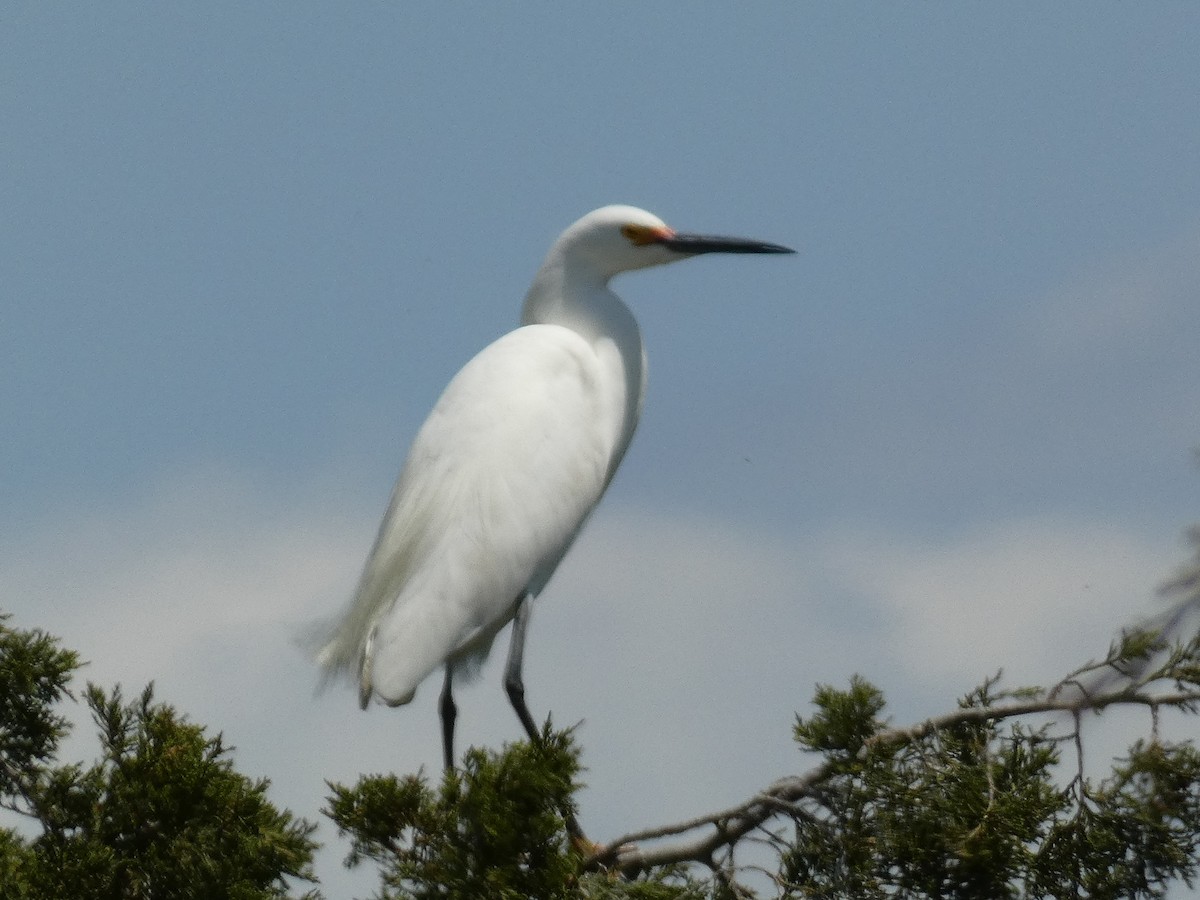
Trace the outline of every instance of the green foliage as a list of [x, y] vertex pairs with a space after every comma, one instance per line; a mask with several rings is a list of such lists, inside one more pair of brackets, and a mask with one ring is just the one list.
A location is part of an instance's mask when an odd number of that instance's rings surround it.
[[70, 696], [67, 688], [72, 672], [80, 665], [76, 655], [59, 647], [53, 638], [39, 631], [13, 630], [6, 625], [9, 615], [0, 615], [0, 798], [23, 797], [32, 787], [30, 780], [39, 767], [52, 758], [59, 742], [70, 729], [66, 719], [55, 711], [60, 699]]
[[26, 898], [270, 898], [288, 897], [286, 878], [311, 879], [314, 825], [276, 808], [266, 799], [267, 780], [252, 781], [236, 772], [219, 735], [212, 737], [164, 704], [154, 704], [151, 688], [126, 705], [118, 689], [108, 693], [90, 684], [85, 697], [100, 733], [101, 757], [91, 766], [56, 764], [55, 754], [68, 725], [55, 708], [66, 696], [71, 672], [79, 665], [75, 656], [41, 633], [15, 631], [0, 622], [0, 758], [4, 777], [0, 785], [0, 804], [26, 817], [37, 834], [27, 837], [13, 830], [0, 831], [0, 879], [5, 897]]
[[[1078, 775], [1063, 788], [1060, 746], [1079, 735], [1051, 738], [1048, 725], [1031, 731], [1016, 721], [966, 715], [942, 727], [884, 733], [877, 717], [884, 707], [878, 691], [856, 678], [845, 692], [819, 687], [814, 716], [797, 721], [796, 738], [804, 749], [823, 754], [829, 774], [793, 814], [794, 835], [781, 846], [783, 897], [846, 898], [1163, 897], [1174, 879], [1191, 884], [1200, 862], [1200, 756], [1191, 745], [1137, 744], [1110, 777], [1096, 784]], [[963, 699], [963, 710], [991, 711], [998, 700], [1030, 696], [1029, 690], [993, 697], [991, 681]]]
[[885, 723], [876, 717], [885, 707], [883, 693], [855, 674], [848, 691], [840, 692], [827, 685], [818, 685], [814, 699], [818, 712], [810, 719], [806, 720], [798, 716], [794, 728], [795, 739], [805, 748], [827, 754], [830, 759], [845, 763], [851, 762], [859, 755], [867, 741], [884, 727]]
[[600, 898], [650, 900], [677, 900], [704, 895], [675, 869], [656, 873], [652, 878], [628, 881], [602, 873], [581, 874], [585, 848], [568, 837], [567, 822], [574, 814], [573, 792], [578, 788], [579, 752], [569, 732], [553, 732], [547, 725], [540, 745], [517, 741], [499, 753], [471, 748], [458, 771], [446, 773], [436, 788], [421, 774], [400, 778], [390, 775], [364, 776], [353, 788], [332, 784], [327, 813], [353, 843], [346, 864], [354, 866], [370, 859], [381, 867], [380, 899], [395, 900], [402, 898], [497, 898]]
[[[572, 733], [544, 729], [539, 742], [516, 742], [499, 752], [471, 749], [459, 770], [432, 781], [423, 775], [362, 777], [352, 788], [333, 784], [326, 813], [352, 842], [346, 864], [377, 867], [380, 900], [583, 898], [587, 900], [744, 900], [751, 867], [758, 887], [779, 898], [1162, 898], [1179, 881], [1190, 885], [1200, 872], [1200, 754], [1191, 743], [1169, 744], [1156, 739], [1160, 708], [1194, 715], [1200, 707], [1200, 637], [1173, 644], [1160, 630], [1123, 633], [1103, 660], [1084, 665], [1053, 687], [999, 691], [993, 679], [965, 696], [956, 711], [907, 729], [889, 725], [883, 692], [856, 676], [845, 691], [819, 685], [813, 713], [794, 722], [795, 741], [817, 764], [805, 775], [781, 779], [737, 808], [641, 833], [633, 846], [605, 850], [583, 839], [574, 823], [581, 755]], [[283, 898], [290, 879], [312, 879], [313, 825], [267, 802], [265, 780], [253, 781], [234, 771], [227, 746], [145, 691], [133, 701], [89, 685], [85, 697], [101, 739], [98, 762], [62, 765], [55, 758], [68, 726], [61, 712], [78, 659], [43, 633], [12, 630], [0, 616], [0, 805], [25, 817], [27, 830], [0, 829], [0, 896], [20, 900], [51, 898]], [[1138, 742], [1103, 778], [1084, 778], [1080, 724], [1088, 709], [1118, 704], [1147, 707], [1150, 739]], [[1056, 716], [1033, 728], [1025, 719], [1052, 710]], [[761, 848], [752, 866], [745, 862], [751, 845]]]
[[1165, 897], [1172, 881], [1179, 879], [1191, 886], [1197, 870], [1198, 839], [1200, 835], [1200, 754], [1189, 744], [1137, 743], [1106, 780], [1095, 786], [1078, 780], [1071, 787], [1074, 815], [1054, 822], [1049, 830], [1031, 875], [1031, 893], [1048, 896], [1076, 896], [1076, 884], [1089, 896]]

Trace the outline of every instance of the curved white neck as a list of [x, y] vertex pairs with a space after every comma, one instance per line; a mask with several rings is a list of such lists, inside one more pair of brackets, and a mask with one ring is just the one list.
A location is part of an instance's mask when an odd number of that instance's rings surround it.
[[641, 412], [646, 378], [646, 361], [639, 327], [630, 309], [608, 286], [608, 278], [577, 271], [571, 272], [555, 260], [548, 259], [536, 276], [525, 298], [521, 320], [522, 325], [550, 324], [568, 328], [583, 337], [593, 348], [606, 375], [604, 384], [613, 437], [613, 449], [609, 472], [610, 480], [631, 440]]

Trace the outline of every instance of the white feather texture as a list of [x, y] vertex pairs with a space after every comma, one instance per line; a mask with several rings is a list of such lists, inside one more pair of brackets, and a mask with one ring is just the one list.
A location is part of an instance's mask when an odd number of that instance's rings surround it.
[[670, 262], [701, 252], [787, 252], [783, 248], [737, 239], [679, 236], [652, 214], [629, 206], [611, 206], [592, 212], [568, 228], [551, 247], [525, 299], [521, 327], [487, 346], [453, 378], [414, 440], [351, 603], [317, 655], [326, 674], [356, 677], [363, 706], [374, 696], [391, 705], [409, 703], [421, 682], [444, 663], [450, 672], [471, 674], [489, 651], [496, 634], [513, 619], [519, 603], [540, 592], [601, 497], [628, 446], [640, 416], [645, 384], [645, 361], [640, 333], [632, 313], [607, 285], [620, 272]]

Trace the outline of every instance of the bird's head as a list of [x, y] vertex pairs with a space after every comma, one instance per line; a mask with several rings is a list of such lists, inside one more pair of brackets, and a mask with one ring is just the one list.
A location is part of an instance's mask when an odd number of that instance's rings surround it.
[[633, 206], [611, 205], [588, 213], [568, 228], [560, 237], [552, 249], [567, 266], [587, 266], [606, 280], [621, 272], [669, 263], [704, 253], [793, 253], [791, 249], [778, 245], [748, 239], [679, 233], [653, 214]]

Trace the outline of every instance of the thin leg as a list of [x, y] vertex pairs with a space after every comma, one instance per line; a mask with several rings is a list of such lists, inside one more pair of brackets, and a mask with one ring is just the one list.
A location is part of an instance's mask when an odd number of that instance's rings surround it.
[[522, 675], [523, 652], [527, 629], [532, 607], [532, 595], [526, 594], [518, 603], [514, 621], [504, 681], [505, 689], [513, 707], [528, 735], [535, 744], [541, 744], [541, 736], [525, 703]]
[[[519, 601], [514, 619], [509, 654], [506, 667], [504, 684], [511, 703], [528, 735], [535, 746], [542, 747], [542, 738], [525, 703], [522, 670], [524, 645], [533, 599], [531, 595], [527, 594]], [[582, 854], [589, 855], [597, 849], [586, 838], [573, 813], [565, 808], [562, 813], [567, 834]]]
[[453, 738], [457, 709], [452, 696], [452, 668], [448, 663], [445, 670], [444, 684], [439, 703], [439, 710], [442, 726], [444, 761], [445, 769], [450, 772], [454, 767]]

